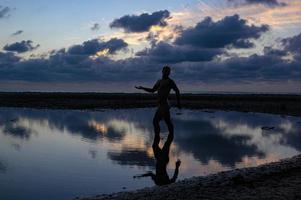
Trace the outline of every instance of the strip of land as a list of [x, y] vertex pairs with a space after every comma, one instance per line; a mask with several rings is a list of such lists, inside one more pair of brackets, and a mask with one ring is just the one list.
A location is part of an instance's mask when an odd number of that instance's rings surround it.
[[[16, 93], [0, 92], [0, 107], [21, 107], [38, 108], [61, 109], [96, 109], [111, 108], [115, 109], [122, 108], [134, 108], [151, 107], [156, 106], [157, 102], [156, 95], [152, 94], [146, 94], [104, 93], [44, 93], [34, 92]], [[258, 112], [278, 114], [288, 115], [301, 116], [301, 95], [283, 95], [261, 94], [182, 94], [182, 107], [190, 109], [208, 109], [227, 110], [247, 112]], [[175, 100], [174, 94], [170, 96], [171, 103], [174, 104]]]
[[171, 199], [186, 200], [202, 199], [213, 200], [222, 199], [253, 200], [257, 199], [290, 200], [294, 200], [301, 199], [301, 155], [292, 158], [273, 163], [267, 164], [257, 167], [232, 170], [233, 171], [222, 172], [204, 177], [196, 177], [184, 180], [170, 185], [158, 187], [146, 188], [140, 190], [129, 192], [124, 192], [100, 195], [93, 197], [80, 199], [83, 200], [143, 200], [149, 199], [154, 200]]

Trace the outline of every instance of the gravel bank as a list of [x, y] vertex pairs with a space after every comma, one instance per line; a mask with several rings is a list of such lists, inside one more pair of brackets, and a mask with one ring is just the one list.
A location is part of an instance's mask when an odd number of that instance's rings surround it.
[[[36, 108], [59, 109], [96, 109], [111, 108], [115, 109], [122, 108], [132, 108], [153, 107], [157, 105], [157, 98], [155, 94], [135, 93], [130, 94], [122, 93], [69, 93], [25, 92], [21, 93], [15, 92], [0, 92], [0, 107], [23, 107]], [[249, 112], [257, 112], [279, 114], [288, 115], [301, 116], [301, 95], [268, 94], [181, 94], [181, 100], [183, 108], [194, 109], [204, 109], [227, 110]], [[171, 95], [170, 100], [173, 105], [175, 101], [175, 96]]]
[[151, 188], [145, 188], [140, 190], [129, 192], [123, 192], [105, 195], [99, 195], [95, 197], [84, 198], [80, 200], [106, 200], [110, 199], [127, 200], [149, 199], [153, 200], [170, 199], [216, 199], [281, 199], [301, 199], [301, 155], [292, 158], [273, 163], [262, 165], [258, 167], [239, 169], [215, 174], [204, 177], [195, 177], [188, 179], [166, 186], [160, 187], [156, 186]]

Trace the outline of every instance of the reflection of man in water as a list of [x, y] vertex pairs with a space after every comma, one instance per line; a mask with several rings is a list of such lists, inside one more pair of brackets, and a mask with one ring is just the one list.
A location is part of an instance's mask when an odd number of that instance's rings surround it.
[[173, 177], [170, 179], [166, 170], [168, 162], [169, 162], [169, 152], [171, 144], [173, 140], [173, 134], [170, 133], [162, 149], [159, 146], [160, 139], [159, 135], [155, 135], [153, 144], [152, 146], [154, 154], [156, 161], [156, 174], [152, 173], [151, 171], [145, 174], [134, 176], [134, 178], [146, 177], [150, 176], [155, 183], [155, 184], [160, 186], [170, 184], [175, 182], [177, 178], [179, 171], [179, 169], [181, 162], [180, 160], [176, 161], [175, 165], [175, 169]]
[[159, 123], [163, 118], [167, 125], [169, 132], [169, 134], [173, 134], [174, 130], [173, 125], [170, 118], [170, 113], [169, 111], [170, 107], [168, 103], [168, 97], [172, 88], [175, 91], [177, 100], [177, 106], [180, 110], [181, 109], [180, 98], [180, 93], [178, 88], [173, 80], [169, 78], [170, 71], [170, 67], [166, 66], [162, 68], [162, 79], [158, 80], [156, 83], [153, 87], [154, 88], [148, 88], [140, 86], [136, 87], [137, 89], [141, 89], [151, 93], [153, 93], [157, 91], [158, 101], [158, 106], [157, 110], [153, 119], [153, 121], [155, 136], [159, 136], [160, 132], [160, 128]]
[[[177, 107], [181, 110], [180, 97], [180, 93], [178, 88], [173, 80], [169, 78], [170, 72], [170, 67], [166, 66], [162, 70], [162, 79], [158, 80], [152, 88], [148, 88], [140, 86], [136, 87], [137, 89], [141, 89], [151, 93], [157, 92], [158, 100], [158, 106], [157, 110], [153, 119], [153, 123], [155, 135], [153, 144], [152, 146], [155, 158], [156, 158], [156, 175], [151, 172], [135, 177], [140, 177], [151, 176], [154, 181], [157, 185], [163, 185], [173, 183], [177, 179], [179, 166], [180, 166], [180, 160], [177, 161], [174, 175], [170, 180], [167, 173], [166, 168], [169, 161], [169, 149], [174, 137], [174, 128], [170, 116], [170, 110], [169, 112], [170, 107], [168, 103], [168, 97], [172, 88], [175, 91], [177, 100]], [[168, 138], [164, 145], [162, 149], [159, 147], [160, 137], [160, 128], [159, 123], [163, 118], [167, 125], [169, 132]]]

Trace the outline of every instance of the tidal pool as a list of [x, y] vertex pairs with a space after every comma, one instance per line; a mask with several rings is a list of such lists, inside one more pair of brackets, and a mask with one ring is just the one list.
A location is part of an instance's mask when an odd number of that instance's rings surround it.
[[[19, 200], [23, 199], [40, 200], [64, 200], [99, 194], [136, 189], [156, 185], [151, 177], [133, 178], [133, 176], [144, 174], [149, 171], [156, 172], [154, 155], [152, 145], [154, 137], [152, 123], [155, 108], [87, 111], [65, 110], [47, 110], [12, 108], [0, 108], [0, 199], [7, 200]], [[301, 117], [294, 117], [266, 114], [200, 110], [183, 110], [179, 114], [177, 109], [172, 109], [171, 112], [175, 129], [174, 139], [169, 150], [169, 162], [167, 166], [167, 172], [172, 178], [175, 168], [175, 162], [180, 159], [181, 163], [177, 180], [238, 168], [255, 166], [299, 154], [301, 150]], [[168, 135], [165, 124], [161, 122], [161, 137], [160, 146], [164, 144]]]

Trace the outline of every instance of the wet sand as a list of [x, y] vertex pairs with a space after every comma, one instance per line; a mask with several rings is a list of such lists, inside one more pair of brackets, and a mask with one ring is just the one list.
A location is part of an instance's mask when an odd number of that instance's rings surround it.
[[[82, 198], [81, 200], [134, 200], [153, 199], [151, 200], [172, 199], [186, 200], [201, 199], [213, 200], [222, 199], [235, 199], [239, 200], [244, 199], [252, 200], [259, 199], [269, 199], [284, 200], [282, 199], [294, 200], [301, 199], [301, 155], [292, 158], [273, 163], [262, 165], [258, 167], [239, 169], [223, 172], [203, 177], [194, 177], [166, 186], [146, 188], [140, 190], [129, 192], [121, 192], [119, 193], [99, 195], [94, 197]], [[76, 199], [81, 199], [77, 197]]]
[[[156, 95], [134, 93], [136, 94], [112, 93], [43, 93], [34, 93], [30, 92], [26, 93], [8, 93], [2, 92], [0, 95], [0, 107], [20, 107], [39, 108], [62, 109], [97, 109], [110, 108], [114, 109], [123, 108], [134, 108], [151, 107], [156, 106]], [[182, 94], [182, 104], [183, 108], [192, 109], [209, 109], [226, 110], [248, 112], [257, 112], [278, 114], [287, 115], [301, 116], [301, 95], [282, 95], [260, 94], [211, 94]], [[172, 95], [170, 99], [172, 105], [175, 103], [175, 97]]]

